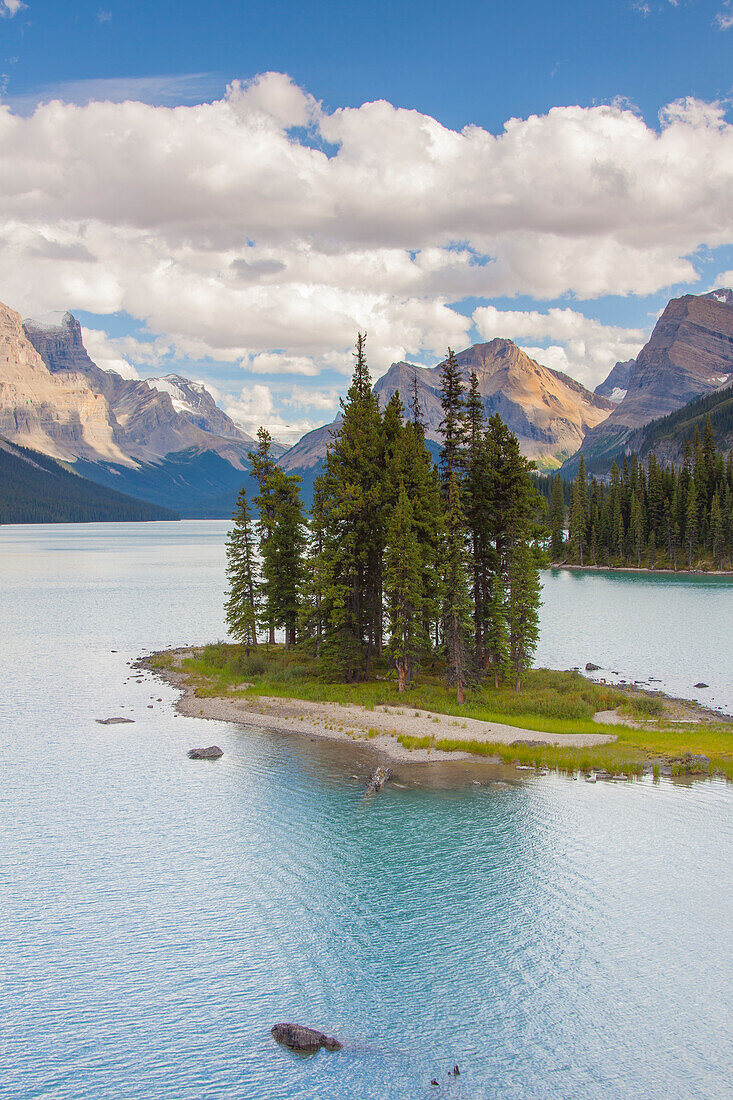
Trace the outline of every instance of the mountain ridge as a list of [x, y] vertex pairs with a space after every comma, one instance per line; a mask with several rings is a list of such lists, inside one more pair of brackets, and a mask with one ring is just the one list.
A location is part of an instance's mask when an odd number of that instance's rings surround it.
[[[588, 428], [602, 422], [614, 407], [605, 397], [595, 395], [570, 376], [537, 363], [512, 341], [496, 338], [490, 341], [473, 345], [455, 355], [465, 381], [472, 371], [476, 373], [486, 416], [498, 413], [520, 440], [523, 453], [541, 466], [557, 467], [561, 459], [575, 452]], [[373, 385], [382, 409], [395, 391], [399, 392], [403, 405], [408, 408], [412, 399], [413, 380], [417, 380], [418, 396], [427, 439], [437, 443], [440, 439], [439, 427], [443, 414], [440, 402], [440, 371], [444, 361], [432, 367], [418, 366], [405, 361], [393, 364]], [[310, 469], [323, 459], [328, 441], [341, 419], [338, 415], [333, 422], [309, 432], [283, 456], [279, 465], [291, 472]]]
[[704, 295], [685, 295], [670, 300], [656, 323], [649, 339], [634, 362], [625, 396], [605, 422], [587, 432], [578, 452], [563, 465], [563, 474], [574, 477], [582, 454], [589, 470], [600, 472], [625, 448], [632, 434], [651, 421], [675, 412], [696, 398], [723, 388], [733, 380], [733, 292], [722, 288]]

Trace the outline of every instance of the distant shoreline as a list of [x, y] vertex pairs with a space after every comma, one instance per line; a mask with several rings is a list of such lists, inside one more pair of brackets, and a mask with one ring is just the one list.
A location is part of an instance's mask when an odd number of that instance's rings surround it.
[[659, 574], [677, 576], [733, 576], [733, 570], [704, 570], [698, 569], [688, 570], [664, 568], [657, 568], [624, 566], [559, 563], [555, 562], [548, 565], [547, 569], [590, 572], [615, 572]]

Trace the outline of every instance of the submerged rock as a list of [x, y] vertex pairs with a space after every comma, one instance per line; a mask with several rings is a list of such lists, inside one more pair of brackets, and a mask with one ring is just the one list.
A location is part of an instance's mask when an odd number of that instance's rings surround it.
[[219, 747], [215, 745], [209, 747], [189, 749], [188, 756], [191, 759], [216, 759], [223, 756], [223, 750]]
[[380, 766], [375, 771], [370, 778], [367, 784], [366, 790], [366, 794], [378, 793], [382, 789], [392, 776], [392, 771], [390, 767]]
[[316, 1052], [322, 1047], [329, 1051], [337, 1051], [342, 1049], [342, 1044], [336, 1039], [314, 1029], [302, 1025], [289, 1023], [275, 1024], [271, 1029], [271, 1034], [275, 1041], [293, 1050], [304, 1052]]
[[95, 721], [99, 724], [105, 725], [128, 724], [134, 724], [134, 720], [124, 717], [115, 716], [102, 719], [96, 719]]

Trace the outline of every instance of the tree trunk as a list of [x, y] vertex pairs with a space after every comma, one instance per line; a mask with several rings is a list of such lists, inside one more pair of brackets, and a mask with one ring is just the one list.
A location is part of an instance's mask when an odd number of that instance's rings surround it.
[[405, 692], [407, 671], [406, 662], [401, 658], [397, 658], [396, 662], [396, 666], [398, 674], [398, 690], [400, 693]]

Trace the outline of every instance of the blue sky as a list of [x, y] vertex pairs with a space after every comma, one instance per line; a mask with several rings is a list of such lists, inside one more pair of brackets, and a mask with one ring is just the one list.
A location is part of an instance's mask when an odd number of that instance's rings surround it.
[[330, 417], [346, 382], [351, 334], [366, 326], [375, 374], [397, 356], [433, 363], [443, 347], [503, 334], [592, 387], [618, 357], [635, 353], [670, 295], [707, 289], [733, 269], [730, 203], [733, 151], [728, 109], [733, 81], [733, 5], [722, 0], [591, 3], [318, 3], [106, 3], [0, 0], [0, 56], [6, 123], [0, 130], [0, 255], [0, 299], [29, 315], [71, 307], [90, 332], [90, 349], [102, 364], [149, 374], [178, 370], [211, 383], [224, 406], [250, 428], [261, 418], [288, 439]]

